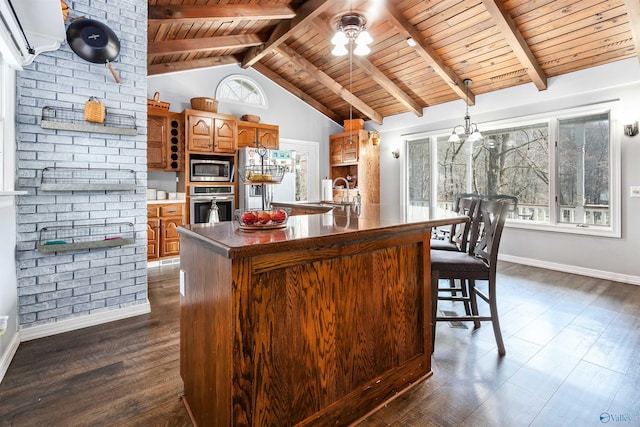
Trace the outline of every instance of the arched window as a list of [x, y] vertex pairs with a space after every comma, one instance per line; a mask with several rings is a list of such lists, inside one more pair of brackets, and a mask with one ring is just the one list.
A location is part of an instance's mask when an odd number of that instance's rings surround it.
[[258, 106], [267, 108], [267, 100], [263, 90], [254, 80], [242, 75], [230, 75], [222, 80], [219, 84], [216, 90], [216, 99]]

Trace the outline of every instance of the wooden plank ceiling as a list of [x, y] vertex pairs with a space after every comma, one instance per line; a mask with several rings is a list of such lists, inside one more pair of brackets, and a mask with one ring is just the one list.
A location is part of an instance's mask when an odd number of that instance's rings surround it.
[[[233, 1], [171, 0], [149, 0], [148, 75], [236, 63], [253, 68], [337, 122], [353, 117], [381, 123], [384, 117], [405, 112], [422, 116], [424, 107], [465, 98], [464, 79], [473, 79], [469, 91], [469, 104], [474, 105], [476, 95], [522, 84], [534, 84], [538, 90], [546, 90], [547, 78], [640, 55], [640, 0], [351, 0], [243, 0]], [[358, 12], [366, 18], [366, 26], [374, 41], [368, 56], [332, 56], [330, 42], [340, 16], [351, 11]], [[417, 42], [415, 48], [406, 44], [409, 37]]]

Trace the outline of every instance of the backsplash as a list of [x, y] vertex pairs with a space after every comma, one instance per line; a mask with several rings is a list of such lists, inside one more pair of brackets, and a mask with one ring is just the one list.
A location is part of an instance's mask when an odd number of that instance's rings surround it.
[[[70, 17], [86, 16], [109, 26], [120, 39], [121, 48], [117, 60], [113, 64], [123, 84], [117, 85], [105, 65], [87, 62], [76, 55], [66, 43], [57, 51], [39, 55], [33, 63], [17, 74], [17, 189], [29, 192], [17, 199], [17, 262], [19, 321], [22, 329], [119, 309], [123, 311], [140, 304], [148, 304], [146, 268], [147, 247], [146, 224], [146, 98], [147, 0], [94, 1], [79, 0], [68, 3], [72, 11]], [[89, 96], [95, 96], [106, 106], [108, 120], [109, 113], [130, 116], [137, 130], [133, 136], [123, 133], [97, 133], [84, 130], [43, 129], [41, 119], [43, 106], [82, 109]], [[54, 252], [38, 250], [42, 229], [63, 226], [79, 229], [87, 225], [102, 225], [123, 222], [133, 224], [133, 244]], [[80, 170], [111, 169], [125, 169], [134, 171], [134, 183], [130, 189], [100, 189], [76, 191], [73, 187], [44, 191], [41, 181], [44, 168], [76, 168]], [[105, 241], [115, 238], [105, 233]]]

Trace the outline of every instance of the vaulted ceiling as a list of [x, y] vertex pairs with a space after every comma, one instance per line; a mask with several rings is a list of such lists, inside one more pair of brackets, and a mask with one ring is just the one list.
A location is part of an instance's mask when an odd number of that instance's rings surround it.
[[[548, 78], [599, 65], [632, 57], [640, 58], [640, 0], [351, 0], [243, 0], [233, 1], [171, 0], [149, 0], [148, 75], [238, 63], [244, 68], [251, 67], [337, 122], [353, 117], [381, 123], [384, 117], [405, 112], [421, 116], [429, 113], [426, 107], [466, 97], [463, 79], [474, 81], [469, 88], [469, 104], [474, 105], [476, 95], [523, 84], [533, 84], [539, 90], [546, 90]], [[337, 27], [340, 16], [351, 11], [358, 12], [366, 18], [366, 26], [374, 41], [367, 56], [350, 55], [339, 57], [332, 56], [330, 40]], [[409, 37], [417, 43], [413, 48], [406, 43]]]

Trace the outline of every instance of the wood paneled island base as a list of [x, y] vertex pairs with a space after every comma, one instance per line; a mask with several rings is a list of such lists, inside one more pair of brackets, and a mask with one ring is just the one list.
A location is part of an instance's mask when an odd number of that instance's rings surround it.
[[342, 213], [290, 217], [287, 229], [249, 233], [237, 230], [237, 225], [230, 223], [192, 225], [181, 229], [181, 373], [184, 383], [184, 399], [196, 426], [348, 425], [364, 417], [431, 373], [431, 355], [429, 242], [431, 227], [465, 220], [460, 218], [409, 223], [381, 215], [379, 207], [368, 207], [357, 217]]

